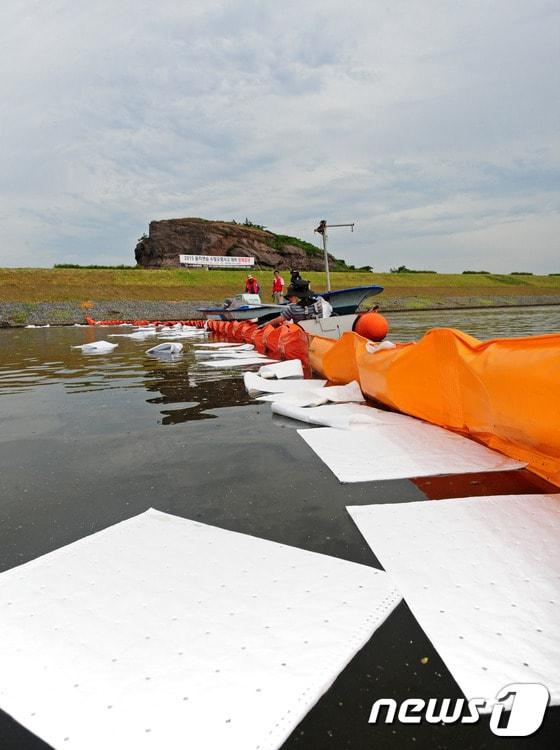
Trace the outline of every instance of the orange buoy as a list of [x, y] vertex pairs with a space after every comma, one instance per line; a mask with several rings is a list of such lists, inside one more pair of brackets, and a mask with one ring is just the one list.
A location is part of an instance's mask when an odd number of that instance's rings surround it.
[[384, 339], [388, 331], [389, 327], [387, 320], [378, 312], [372, 311], [363, 314], [359, 316], [354, 325], [354, 331], [360, 335], [372, 341], [380, 341]]

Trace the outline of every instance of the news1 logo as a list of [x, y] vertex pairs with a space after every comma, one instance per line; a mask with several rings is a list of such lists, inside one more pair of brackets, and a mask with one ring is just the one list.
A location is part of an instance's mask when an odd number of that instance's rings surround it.
[[[418, 724], [423, 720], [429, 723], [460, 724], [472, 724], [479, 721], [482, 713], [490, 713], [489, 727], [495, 735], [507, 737], [522, 737], [531, 735], [540, 728], [550, 697], [548, 689], [540, 683], [510, 683], [497, 693], [494, 704], [488, 704], [485, 699], [474, 698], [468, 701], [464, 698], [452, 699], [431, 699], [410, 698], [403, 701], [399, 706], [395, 699], [379, 699], [373, 703], [368, 722], [374, 724], [381, 722], [390, 724], [396, 721], [405, 724]], [[381, 719], [382, 709], [386, 709], [384, 713], [384, 719]]]

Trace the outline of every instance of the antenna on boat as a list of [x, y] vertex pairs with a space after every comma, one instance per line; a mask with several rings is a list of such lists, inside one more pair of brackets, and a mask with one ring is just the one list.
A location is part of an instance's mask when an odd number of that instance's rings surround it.
[[354, 223], [336, 224], [328, 225], [326, 220], [321, 220], [319, 226], [313, 231], [322, 235], [323, 246], [326, 278], [326, 291], [331, 291], [330, 277], [330, 273], [328, 261], [327, 244], [327, 228], [346, 227], [351, 227], [351, 231], [354, 232]]

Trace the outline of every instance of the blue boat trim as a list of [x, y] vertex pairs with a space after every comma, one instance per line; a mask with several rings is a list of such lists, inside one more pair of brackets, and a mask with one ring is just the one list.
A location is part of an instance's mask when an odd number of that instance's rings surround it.
[[370, 286], [363, 286], [353, 287], [335, 290], [327, 292], [319, 292], [320, 296], [326, 298], [345, 293], [349, 292], [364, 291], [368, 291], [372, 296], [380, 293], [384, 291], [384, 287], [376, 285], [372, 285]]

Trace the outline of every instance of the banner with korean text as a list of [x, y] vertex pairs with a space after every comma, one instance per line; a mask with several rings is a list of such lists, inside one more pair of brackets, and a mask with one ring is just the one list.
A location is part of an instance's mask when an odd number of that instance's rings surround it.
[[255, 261], [255, 257], [227, 256], [188, 255], [180, 254], [179, 258], [181, 265], [190, 266], [224, 267], [231, 268], [248, 268], [254, 266]]

